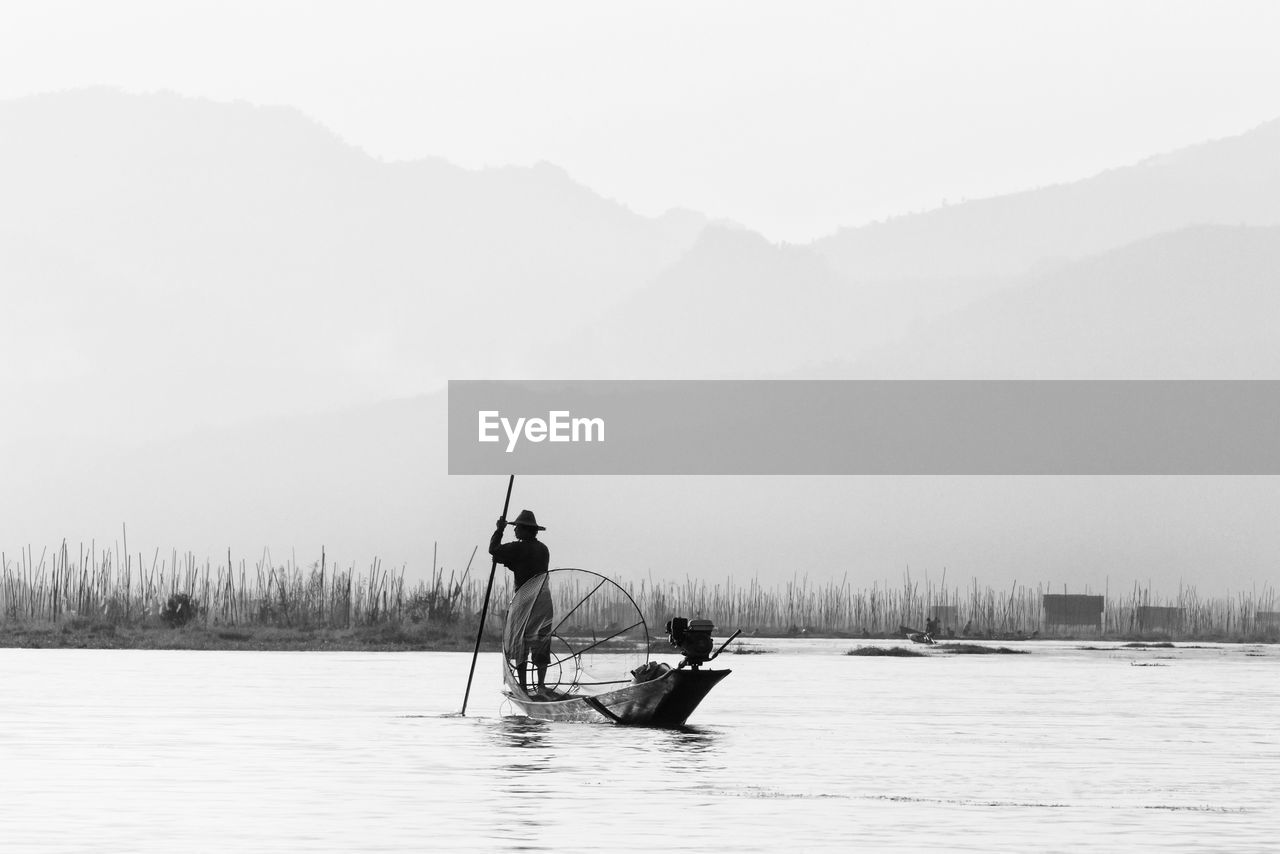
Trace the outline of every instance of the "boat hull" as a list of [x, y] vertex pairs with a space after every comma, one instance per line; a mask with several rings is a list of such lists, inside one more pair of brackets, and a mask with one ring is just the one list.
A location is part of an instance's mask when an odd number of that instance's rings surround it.
[[552, 721], [603, 722], [634, 726], [675, 727], [683, 725], [705, 697], [731, 671], [678, 669], [646, 682], [631, 684], [617, 690], [592, 696], [572, 696], [559, 699], [542, 699], [526, 697], [518, 689], [508, 688], [506, 695], [513, 705], [530, 718]]

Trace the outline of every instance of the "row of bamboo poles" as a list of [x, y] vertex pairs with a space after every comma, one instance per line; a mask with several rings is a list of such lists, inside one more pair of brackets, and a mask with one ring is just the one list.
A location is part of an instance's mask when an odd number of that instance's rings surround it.
[[0, 623], [45, 623], [80, 618], [118, 625], [140, 624], [160, 614], [172, 596], [185, 593], [197, 604], [199, 621], [210, 625], [247, 626], [349, 627], [391, 621], [432, 619], [454, 611], [466, 588], [451, 578], [446, 583], [442, 569], [436, 569], [431, 583], [407, 587], [403, 569], [387, 569], [375, 558], [365, 570], [333, 565], [325, 554], [311, 566], [301, 567], [291, 558], [282, 564], [274, 562], [267, 551], [250, 566], [246, 559], [234, 563], [229, 552], [225, 564], [173, 551], [168, 556], [121, 555], [117, 548], [99, 550], [92, 544], [73, 553], [64, 542], [57, 550], [36, 556], [29, 547], [14, 559], [0, 552]]
[[[804, 576], [777, 586], [765, 586], [757, 579], [713, 585], [701, 580], [641, 584], [637, 598], [647, 616], [691, 610], [713, 618], [722, 628], [750, 627], [777, 633], [835, 633], [877, 636], [894, 635], [903, 625], [923, 630], [927, 617], [943, 609], [952, 609], [951, 628], [961, 634], [969, 626], [972, 636], [1059, 636], [1098, 633], [1105, 635], [1133, 635], [1163, 631], [1180, 636], [1208, 638], [1280, 638], [1280, 600], [1273, 586], [1220, 596], [1202, 596], [1194, 587], [1182, 586], [1171, 596], [1162, 595], [1149, 585], [1135, 584], [1121, 594], [1105, 592], [1100, 627], [1045, 625], [1044, 595], [1063, 592], [1063, 587], [1045, 583], [1033, 585], [1014, 584], [1007, 590], [980, 587], [977, 581], [965, 588], [912, 580], [908, 573], [902, 584], [875, 583], [868, 589], [850, 589], [846, 580], [814, 583]], [[1176, 625], [1153, 629], [1144, 614], [1154, 607], [1179, 609]]]
[[[197, 621], [203, 625], [339, 628], [399, 622], [476, 625], [488, 574], [445, 570], [434, 562], [428, 578], [409, 584], [404, 567], [386, 569], [376, 558], [364, 569], [336, 566], [324, 552], [311, 564], [273, 560], [267, 551], [254, 560], [216, 562], [187, 553], [130, 554], [115, 546], [100, 549], [93, 543], [72, 550], [65, 541], [57, 549], [36, 554], [29, 546], [17, 555], [0, 553], [0, 624], [55, 623], [76, 618], [119, 625], [141, 625], [160, 614], [172, 595], [187, 594], [197, 605]], [[659, 632], [671, 615], [706, 616], [726, 632], [739, 627], [765, 635], [803, 633], [884, 636], [897, 634], [900, 626], [922, 627], [932, 608], [951, 608], [956, 630], [968, 625], [976, 636], [1088, 634], [1088, 627], [1050, 627], [1043, 624], [1043, 595], [1056, 591], [1049, 584], [1013, 585], [1005, 591], [973, 584], [964, 588], [913, 579], [908, 572], [901, 583], [855, 589], [846, 582], [798, 577], [779, 585], [765, 585], [756, 578], [714, 584], [699, 579], [620, 581], [641, 610], [652, 632]], [[1142, 609], [1155, 606], [1181, 609], [1174, 635], [1189, 637], [1234, 639], [1275, 638], [1280, 631], [1280, 602], [1272, 585], [1228, 595], [1206, 596], [1185, 585], [1169, 596], [1137, 584], [1121, 593], [1105, 592], [1101, 634], [1128, 635], [1143, 633]], [[495, 603], [510, 592], [500, 583], [495, 592]]]

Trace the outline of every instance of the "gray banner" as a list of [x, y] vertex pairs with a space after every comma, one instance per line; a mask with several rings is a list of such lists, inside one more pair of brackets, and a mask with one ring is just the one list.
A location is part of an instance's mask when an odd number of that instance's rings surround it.
[[449, 386], [449, 469], [451, 474], [836, 474], [1067, 474], [1174, 475], [1280, 474], [1280, 381], [450, 381]]

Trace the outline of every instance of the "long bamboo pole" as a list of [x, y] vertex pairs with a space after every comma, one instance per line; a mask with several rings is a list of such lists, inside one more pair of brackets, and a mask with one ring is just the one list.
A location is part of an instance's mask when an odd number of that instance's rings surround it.
[[[484, 629], [494, 578], [496, 573], [497, 559], [494, 558], [483, 601], [478, 630], [465, 693], [460, 715], [465, 716], [466, 709]], [[510, 475], [501, 518], [505, 522], [508, 512], [510, 499], [514, 481], [514, 475]]]

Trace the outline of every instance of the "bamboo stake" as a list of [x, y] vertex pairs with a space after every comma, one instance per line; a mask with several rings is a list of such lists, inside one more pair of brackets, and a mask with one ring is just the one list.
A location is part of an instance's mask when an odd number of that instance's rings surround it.
[[[493, 582], [496, 571], [497, 561], [496, 556], [492, 563], [491, 572], [488, 581], [480, 614], [480, 620], [464, 698], [460, 715], [465, 716], [466, 709], [484, 629]], [[514, 475], [510, 475], [501, 518], [505, 522], [509, 507], [510, 498], [514, 481]]]

